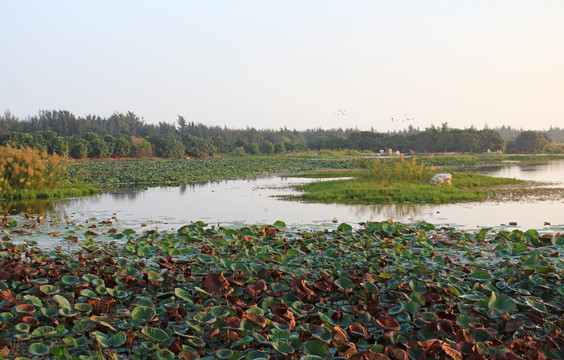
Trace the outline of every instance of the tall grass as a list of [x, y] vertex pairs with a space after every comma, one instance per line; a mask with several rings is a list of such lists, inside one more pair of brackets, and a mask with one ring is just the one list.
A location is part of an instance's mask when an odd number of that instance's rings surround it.
[[434, 173], [436, 169], [425, 162], [419, 161], [414, 157], [410, 159], [401, 157], [382, 160], [378, 158], [369, 160], [367, 165], [369, 172], [364, 176], [366, 180], [381, 182], [383, 184], [390, 184], [395, 182], [404, 181], [412, 182], [415, 181], [427, 181]]
[[66, 182], [66, 163], [63, 158], [56, 155], [48, 155], [35, 149], [23, 148], [15, 148], [9, 146], [0, 146], [0, 194], [3, 194], [15, 191], [35, 191], [43, 189], [54, 189]]

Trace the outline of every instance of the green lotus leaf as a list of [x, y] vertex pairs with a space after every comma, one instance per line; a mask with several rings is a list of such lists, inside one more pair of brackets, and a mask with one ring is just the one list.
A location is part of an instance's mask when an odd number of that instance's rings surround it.
[[39, 285], [46, 285], [50, 283], [50, 281], [48, 279], [44, 278], [37, 278], [30, 281], [32, 284]]
[[28, 333], [30, 329], [30, 326], [28, 324], [24, 323], [19, 323], [13, 328], [17, 329], [15, 330], [21, 333]]
[[464, 315], [459, 315], [458, 317], [457, 315], [457, 319], [456, 323], [466, 329], [468, 329], [470, 323], [476, 322], [476, 320], [475, 318]]
[[381, 282], [386, 282], [394, 278], [394, 275], [390, 273], [386, 272], [381, 272], [381, 273], [373, 277], [378, 281]]
[[57, 302], [58, 305], [63, 309], [71, 309], [71, 306], [68, 300], [64, 297], [60, 295], [55, 295], [51, 297], [53, 298], [52, 299]]
[[211, 255], [206, 254], [202, 254], [197, 257], [197, 258], [199, 261], [205, 264], [211, 264], [215, 263], [216, 259], [216, 257]]
[[271, 343], [271, 346], [278, 352], [284, 355], [288, 355], [293, 353], [295, 351], [291, 344], [287, 342], [283, 341], [276, 341]]
[[130, 295], [126, 292], [120, 289], [116, 288], [107, 288], [107, 292], [113, 297], [119, 299], [124, 299]]
[[175, 295], [189, 304], [192, 305], [194, 304], [191, 298], [191, 296], [189, 292], [181, 288], [177, 288], [173, 291]]
[[124, 344], [127, 339], [127, 338], [126, 334], [122, 331], [120, 331], [110, 337], [108, 337], [102, 333], [98, 334], [95, 335], [96, 340], [104, 347], [118, 347]]
[[40, 287], [40, 291], [47, 295], [53, 295], [57, 294], [60, 290], [56, 286], [50, 285], [43, 285], [41, 286]]
[[490, 281], [492, 280], [492, 276], [486, 271], [479, 271], [477, 270], [472, 272], [470, 276], [471, 279], [477, 281]]
[[91, 299], [100, 299], [98, 295], [93, 291], [91, 289], [85, 288], [86, 289], [82, 289], [80, 293], [81, 295], [87, 297]]
[[108, 290], [105, 286], [101, 285], [99, 285], [95, 287], [95, 291], [100, 295], [104, 295], [108, 294]]
[[190, 336], [186, 337], [188, 343], [193, 346], [195, 347], [199, 347], [203, 348], [206, 344], [200, 337], [194, 336]]
[[32, 304], [37, 307], [42, 307], [43, 305], [42, 301], [37, 297], [32, 295], [26, 295], [25, 294], [24, 299], [29, 301]]
[[128, 236], [128, 235], [132, 235], [135, 234], [135, 230], [131, 229], [126, 229], [122, 231], [122, 234]]
[[136, 321], [140, 321], [149, 322], [156, 314], [156, 312], [154, 308], [146, 306], [138, 306], [132, 310], [131, 315], [132, 319]]
[[240, 346], [248, 345], [255, 339], [251, 336], [248, 336], [244, 337], [240, 340], [237, 341], [230, 345], [232, 346], [229, 347], [234, 348]]
[[158, 360], [174, 360], [175, 358], [175, 354], [171, 351], [167, 349], [159, 349], [153, 353], [154, 357]]
[[300, 356], [300, 360], [323, 360], [328, 358], [326, 357], [325, 357], [314, 355], [305, 355], [301, 357]]
[[45, 355], [49, 353], [49, 347], [42, 343], [33, 343], [28, 347], [27, 351], [31, 354], [35, 356], [41, 356]]
[[161, 343], [166, 342], [170, 340], [170, 335], [166, 332], [158, 328], [152, 327], [146, 327], [141, 330], [141, 332], [150, 340], [154, 342]]
[[345, 277], [339, 277], [335, 282], [336, 285], [342, 290], [346, 292], [352, 292], [354, 288], [354, 286], [353, 282], [349, 279]]
[[159, 282], [164, 280], [163, 276], [159, 273], [155, 271], [149, 271], [146, 273], [149, 280], [151, 280]]
[[74, 306], [75, 309], [82, 312], [88, 312], [92, 310], [92, 305], [91, 305], [87, 303], [75, 303]]
[[215, 357], [218, 359], [230, 359], [233, 355], [234, 354], [233, 350], [229, 349], [219, 349], [214, 352]]
[[199, 323], [204, 323], [209, 324], [213, 323], [217, 321], [216, 317], [214, 317], [211, 313], [207, 312], [202, 312], [195, 314], [193, 317], [193, 319]]
[[22, 341], [21, 342], [30, 340], [31, 338], [30, 334], [26, 333], [26, 334], [21, 333], [19, 334], [14, 335], [14, 339], [15, 337], [18, 341]]
[[82, 276], [82, 279], [86, 281], [94, 286], [105, 285], [104, 281], [97, 276], [92, 274], [86, 274]]
[[220, 306], [215, 306], [210, 309], [209, 312], [212, 315], [216, 318], [221, 319], [230, 315], [230, 312], [226, 309]]
[[321, 357], [326, 358], [330, 357], [331, 354], [328, 347], [325, 343], [318, 340], [309, 340], [304, 346], [303, 350], [305, 354], [312, 355], [320, 356]]
[[77, 313], [70, 308], [61, 308], [60, 310], [59, 308], [59, 313], [61, 316], [68, 317], [73, 317], [77, 315]]
[[43, 326], [36, 328], [31, 334], [32, 336], [37, 337], [43, 337], [55, 334], [57, 333], [57, 331], [54, 327], [50, 326]]
[[272, 283], [271, 285], [271, 289], [275, 292], [282, 292], [286, 290], [286, 287], [278, 283]]
[[488, 309], [492, 311], [493, 315], [497, 317], [502, 315], [506, 312], [510, 312], [516, 307], [516, 302], [512, 298], [505, 294], [497, 294], [493, 291], [488, 302]]
[[286, 223], [282, 221], [279, 220], [277, 221], [272, 225], [275, 227], [281, 228], [285, 228], [286, 227]]

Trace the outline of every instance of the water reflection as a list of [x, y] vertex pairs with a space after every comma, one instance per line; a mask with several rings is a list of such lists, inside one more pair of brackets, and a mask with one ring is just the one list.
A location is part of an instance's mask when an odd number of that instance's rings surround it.
[[[71, 199], [55, 202], [37, 202], [24, 204], [4, 203], [3, 208], [15, 208], [28, 213], [51, 212], [79, 220], [92, 218], [105, 219], [116, 216], [123, 226], [139, 227], [141, 223], [160, 228], [175, 228], [191, 222], [200, 220], [213, 224], [229, 225], [252, 224], [271, 224], [281, 219], [291, 226], [307, 226], [314, 225], [330, 228], [336, 226], [334, 220], [353, 224], [368, 221], [382, 221], [390, 219], [403, 222], [426, 221], [435, 224], [468, 228], [491, 227], [517, 222], [517, 227], [524, 229], [532, 228], [547, 229], [544, 222], [551, 223], [550, 229], [564, 230], [564, 205], [563, 201], [520, 202], [512, 201], [500, 203], [492, 202], [480, 202], [437, 205], [405, 203], [401, 204], [364, 205], [321, 204], [282, 200], [279, 196], [297, 195], [294, 185], [321, 180], [271, 177], [252, 180], [221, 181], [176, 187], [160, 187], [137, 190], [124, 190], [105, 193], [86, 198]], [[482, 172], [493, 176], [514, 177], [527, 180], [552, 181], [561, 186], [564, 178], [564, 161], [553, 161], [546, 164], [531, 164], [490, 169]]]

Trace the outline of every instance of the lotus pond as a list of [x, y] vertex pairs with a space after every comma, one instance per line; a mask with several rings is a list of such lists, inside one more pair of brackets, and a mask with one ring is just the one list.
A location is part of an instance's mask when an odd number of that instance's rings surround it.
[[47, 220], [36, 215], [17, 221], [9, 217], [3, 218], [4, 241], [0, 243], [0, 357], [67, 359], [328, 359], [556, 359], [564, 357], [563, 314], [564, 305], [563, 262], [564, 235], [484, 229], [471, 233], [421, 222], [411, 225], [389, 222], [363, 223], [359, 230], [342, 223], [334, 231], [294, 231], [281, 222], [266, 226], [223, 228], [196, 222], [173, 231], [118, 229], [111, 220], [91, 220], [87, 223], [70, 225], [66, 233], [51, 235], [65, 240], [65, 244], [49, 251], [38, 247], [33, 237], [17, 245], [10, 238], [42, 229]]

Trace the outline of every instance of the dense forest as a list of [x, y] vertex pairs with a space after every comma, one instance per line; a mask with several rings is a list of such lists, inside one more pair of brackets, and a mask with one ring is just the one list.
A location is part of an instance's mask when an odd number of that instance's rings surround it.
[[68, 111], [47, 110], [21, 120], [8, 111], [0, 116], [0, 145], [9, 145], [13, 147], [29, 147], [77, 159], [90, 158], [157, 156], [171, 158], [214, 156], [219, 153], [248, 154], [279, 154], [312, 150], [335, 149], [367, 150], [377, 152], [392, 150], [404, 153], [425, 153], [448, 152], [474, 153], [495, 152], [523, 153], [564, 152], [564, 129], [550, 127], [549, 131], [524, 131], [505, 126], [498, 128], [478, 130], [474, 128], [464, 129], [450, 129], [446, 123], [439, 127], [433, 126], [422, 130], [411, 127], [399, 132], [360, 131], [355, 129], [310, 129], [302, 131], [285, 129], [257, 129], [248, 127], [244, 129], [232, 129], [187, 121], [181, 116], [173, 123], [160, 122], [156, 124], [149, 124], [132, 112], [122, 113], [117, 112], [106, 118], [95, 115], [78, 117]]

